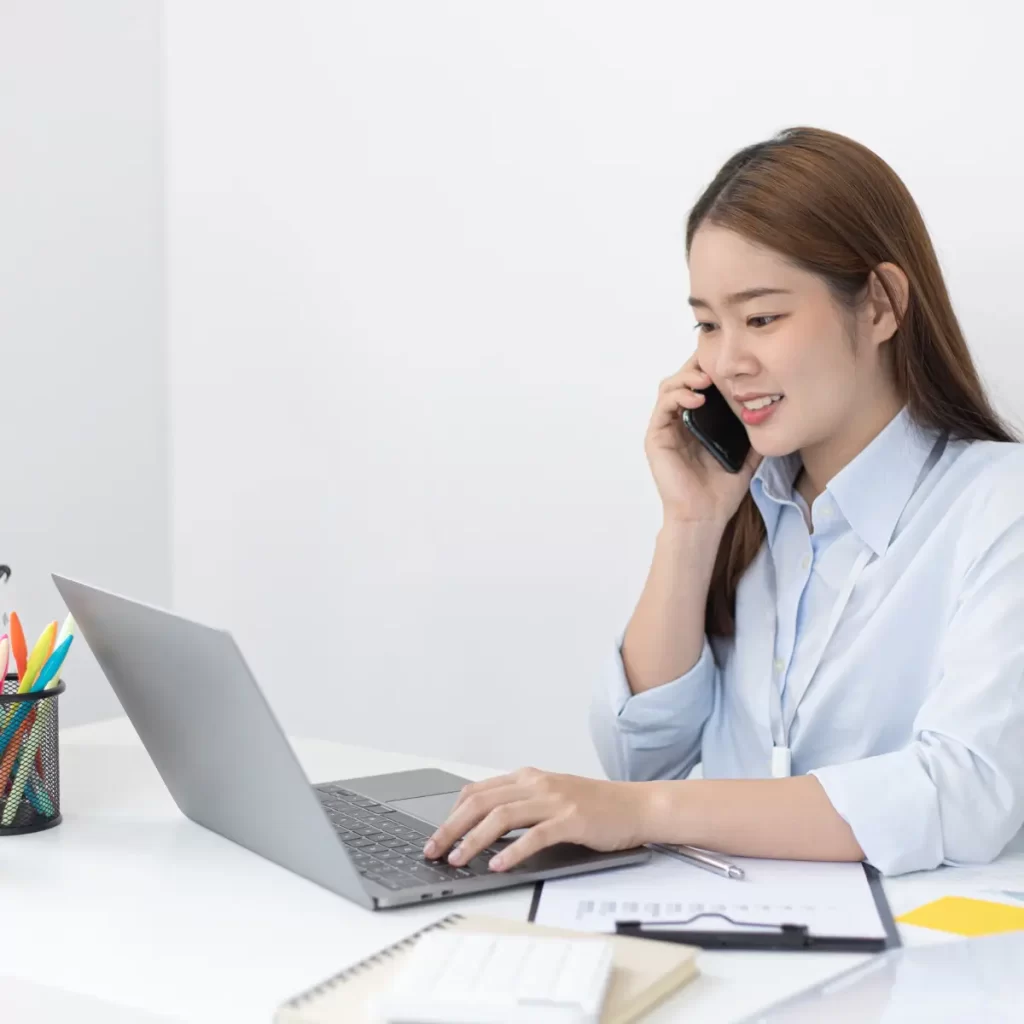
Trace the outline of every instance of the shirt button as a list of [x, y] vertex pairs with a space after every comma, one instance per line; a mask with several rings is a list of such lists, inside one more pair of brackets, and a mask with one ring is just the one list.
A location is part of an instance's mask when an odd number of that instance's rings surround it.
[[773, 667], [777, 673], [781, 673], [785, 667], [785, 663], [782, 659], [778, 658], [774, 660]]
[[824, 505], [821, 511], [824, 518], [831, 518], [833, 513], [831, 505]]
[[810, 567], [811, 561], [810, 556], [805, 555], [802, 559], [800, 563], [801, 568], [806, 571]]

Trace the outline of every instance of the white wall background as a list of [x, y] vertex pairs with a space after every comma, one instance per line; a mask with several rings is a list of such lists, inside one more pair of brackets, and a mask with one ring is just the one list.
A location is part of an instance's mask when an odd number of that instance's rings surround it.
[[1024, 413], [1024, 362], [1014, 301], [1022, 258], [1021, 131], [1005, 104], [1023, 91], [1016, 39], [974, 5], [971, 18], [944, 19], [932, 3], [869, 3], [854, 11], [813, 2], [702, 4], [559, 2], [261, 2], [178, 0], [167, 6], [169, 299], [175, 600], [180, 608], [235, 629], [271, 700], [292, 731], [503, 766], [533, 763], [560, 770], [597, 771], [586, 732], [586, 696], [645, 579], [659, 513], [641, 442], [657, 383], [693, 350], [682, 235], [687, 208], [731, 152], [791, 124], [815, 124], [851, 135], [877, 150], [905, 179], [930, 225], [962, 323], [1003, 411]]
[[[0, 0], [0, 447], [4, 460], [0, 506], [0, 560], [14, 569], [9, 586], [0, 586], [3, 613], [16, 606], [32, 643], [48, 619], [63, 618], [63, 605], [48, 575], [56, 569], [165, 604], [170, 598], [168, 460], [165, 350], [160, 7], [154, 0]], [[83, 643], [69, 660], [69, 688], [60, 705], [63, 725], [117, 714], [117, 701]]]

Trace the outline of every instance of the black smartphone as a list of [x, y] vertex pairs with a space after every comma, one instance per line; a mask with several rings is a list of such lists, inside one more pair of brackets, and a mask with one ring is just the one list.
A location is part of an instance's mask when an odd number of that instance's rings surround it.
[[745, 426], [716, 387], [713, 385], [697, 392], [705, 396], [705, 403], [694, 409], [685, 409], [681, 418], [683, 423], [697, 439], [726, 470], [735, 474], [741, 470], [750, 449], [749, 439]]

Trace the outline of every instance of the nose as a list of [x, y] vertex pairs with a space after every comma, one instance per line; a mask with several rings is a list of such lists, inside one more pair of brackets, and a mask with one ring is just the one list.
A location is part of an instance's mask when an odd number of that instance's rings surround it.
[[[709, 361], [712, 365], [708, 370], [716, 379], [731, 380], [756, 374], [757, 362], [742, 332], [730, 331], [721, 329], [715, 342], [712, 356]], [[700, 365], [705, 365], [703, 357]]]

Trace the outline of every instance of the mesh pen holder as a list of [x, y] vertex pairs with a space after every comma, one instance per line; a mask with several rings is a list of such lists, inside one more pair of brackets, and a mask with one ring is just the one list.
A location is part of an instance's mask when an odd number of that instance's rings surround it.
[[35, 832], [60, 824], [58, 697], [66, 688], [62, 679], [55, 687], [32, 693], [18, 693], [18, 676], [10, 673], [4, 680], [0, 700], [0, 836]]

